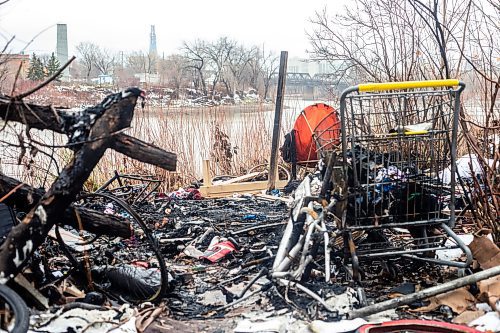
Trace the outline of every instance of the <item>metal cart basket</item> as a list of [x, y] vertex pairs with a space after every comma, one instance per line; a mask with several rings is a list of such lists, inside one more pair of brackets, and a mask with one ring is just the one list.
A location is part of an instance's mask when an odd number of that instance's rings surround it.
[[[472, 257], [469, 249], [452, 231], [455, 221], [455, 202], [456, 152], [460, 96], [465, 87], [463, 82], [451, 80], [442, 80], [365, 84], [350, 87], [341, 94], [340, 107], [342, 135], [341, 166], [346, 192], [342, 194], [344, 205], [342, 227], [347, 262], [352, 263], [352, 273], [355, 280], [360, 280], [359, 262], [365, 260], [370, 261], [399, 256], [441, 264], [465, 268], [471, 263]], [[436, 251], [448, 248], [460, 248], [466, 255], [465, 262], [436, 258]], [[361, 232], [369, 236], [361, 245], [355, 246], [352, 236]], [[441, 172], [451, 166], [451, 182], [445, 184]]]

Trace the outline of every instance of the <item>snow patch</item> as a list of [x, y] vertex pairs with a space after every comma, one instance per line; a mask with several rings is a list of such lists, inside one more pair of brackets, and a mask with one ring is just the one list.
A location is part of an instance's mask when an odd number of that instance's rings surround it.
[[4, 272], [0, 272], [0, 284], [5, 284], [7, 283], [9, 279], [5, 277], [5, 276]]
[[42, 205], [39, 205], [36, 210], [35, 213], [39, 218], [42, 224], [45, 224], [47, 220], [47, 214], [45, 210]]
[[16, 255], [13, 261], [17, 268], [18, 267], [21, 265], [25, 258], [26, 258], [33, 248], [33, 242], [30, 240], [28, 240], [24, 246], [23, 245], [22, 252], [16, 249]]

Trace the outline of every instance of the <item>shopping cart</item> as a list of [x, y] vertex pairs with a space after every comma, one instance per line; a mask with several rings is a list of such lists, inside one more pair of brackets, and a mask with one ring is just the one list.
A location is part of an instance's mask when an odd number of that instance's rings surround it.
[[[337, 197], [337, 212], [341, 212], [341, 229], [344, 239], [345, 261], [355, 281], [361, 281], [360, 262], [378, 260], [386, 264], [390, 258], [401, 257], [425, 261], [437, 264], [467, 268], [473, 259], [470, 250], [452, 230], [455, 223], [455, 167], [460, 96], [466, 85], [458, 80], [423, 81], [364, 84], [350, 87], [341, 94], [340, 107], [342, 135], [341, 151], [323, 151], [323, 156], [331, 156], [327, 174], [334, 181], [325, 181], [322, 195], [327, 187], [330, 197]], [[459, 247], [465, 254], [465, 261], [457, 261], [436, 256], [437, 251]], [[451, 166], [451, 182], [445, 183], [440, 175], [441, 171]], [[364, 241], [355, 243], [352, 235], [364, 235]], [[335, 168], [341, 172], [331, 172]], [[338, 185], [328, 187], [329, 183]]]

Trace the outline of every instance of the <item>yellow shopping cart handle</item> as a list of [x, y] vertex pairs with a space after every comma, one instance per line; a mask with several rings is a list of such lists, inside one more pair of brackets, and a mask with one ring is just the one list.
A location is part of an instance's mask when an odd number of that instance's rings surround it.
[[430, 132], [427, 130], [417, 130], [413, 131], [407, 131], [399, 133], [400, 132], [393, 132], [389, 134], [395, 136], [400, 134], [409, 135], [418, 135], [427, 134]]
[[416, 88], [444, 87], [452, 87], [460, 85], [460, 81], [456, 79], [446, 79], [444, 80], [438, 80], [416, 81], [390, 82], [378, 83], [370, 83], [360, 84], [357, 86], [359, 92], [382, 91], [389, 90], [398, 90]]

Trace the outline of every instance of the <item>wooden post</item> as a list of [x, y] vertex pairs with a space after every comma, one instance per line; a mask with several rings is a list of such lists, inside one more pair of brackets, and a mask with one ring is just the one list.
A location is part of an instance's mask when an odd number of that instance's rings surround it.
[[281, 51], [279, 73], [277, 91], [274, 123], [272, 141], [269, 173], [268, 190], [273, 190], [275, 187], [276, 181], [278, 177], [278, 150], [279, 138], [281, 126], [283, 103], [284, 98], [286, 81], [287, 63], [288, 51]]
[[203, 159], [202, 164], [203, 182], [203, 186], [211, 186], [212, 184], [211, 178], [210, 175], [210, 160]]

